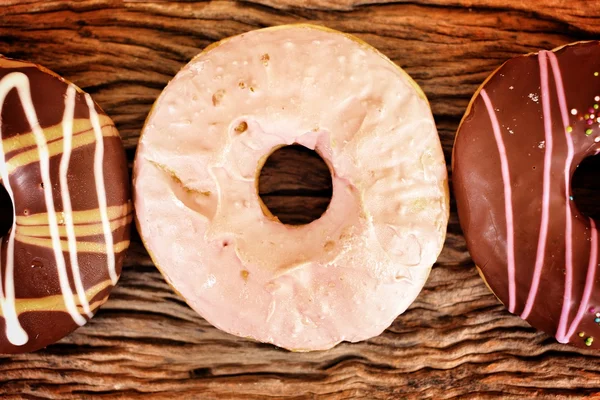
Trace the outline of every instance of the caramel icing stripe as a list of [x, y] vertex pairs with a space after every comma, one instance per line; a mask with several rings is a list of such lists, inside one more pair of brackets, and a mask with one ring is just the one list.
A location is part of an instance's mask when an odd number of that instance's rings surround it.
[[[7, 164], [9, 174], [14, 172], [17, 169], [35, 162], [39, 162], [38, 150], [34, 148], [33, 149], [24, 151], [8, 159]], [[72, 142], [68, 145], [75, 149], [93, 143], [97, 140], [96, 135], [93, 131], [79, 132], [72, 137]], [[51, 142], [47, 144], [49, 155], [50, 157], [61, 154], [66, 145], [63, 138]], [[101, 128], [102, 136], [107, 137], [115, 136], [114, 131], [115, 129], [112, 125], [108, 125], [103, 128]]]
[[[69, 244], [69, 240], [60, 240], [57, 242], [50, 238], [44, 238], [27, 236], [17, 233], [15, 236], [15, 240], [21, 243], [43, 247], [63, 252], [69, 252], [70, 248]], [[78, 239], [76, 243], [76, 252], [81, 253], [100, 253], [104, 254], [106, 251], [106, 244], [104, 243], [83, 241]], [[130, 240], [126, 240], [113, 244], [109, 251], [114, 255], [114, 253], [119, 253], [127, 249]]]
[[[15, 308], [17, 315], [27, 312], [52, 312], [57, 311], [66, 312], [62, 295], [53, 295], [40, 298], [29, 298], [15, 299]], [[95, 309], [107, 300], [104, 298], [100, 299], [89, 305], [89, 302], [102, 291], [112, 285], [111, 284], [110, 280], [105, 280], [85, 291], [85, 299], [91, 310]], [[78, 299], [76, 305], [78, 312], [88, 314]], [[0, 316], [5, 316], [0, 311]]]
[[[100, 212], [99, 208], [95, 208], [97, 209], [74, 211], [72, 211], [73, 219], [75, 225], [92, 224], [101, 221]], [[37, 213], [25, 216], [17, 216], [16, 221], [17, 225], [22, 226], [48, 225], [48, 213]], [[107, 207], [106, 212], [109, 220], [119, 219], [132, 213], [132, 206], [130, 201], [121, 205]], [[58, 213], [58, 218], [60, 222], [64, 217], [62, 213]]]
[[[103, 226], [101, 222], [96, 223], [76, 225], [68, 229], [67, 226], [60, 226], [58, 227], [61, 238], [67, 237], [78, 238], [103, 234]], [[49, 237], [49, 230], [47, 225], [31, 226], [21, 226], [17, 225], [17, 233], [24, 236], [37, 237]], [[111, 233], [122, 227], [127, 226], [132, 220], [132, 214], [127, 214], [129, 215], [117, 219], [111, 220], [110, 225]], [[69, 232], [72, 228], [73, 232], [71, 237]]]
[[[35, 138], [33, 132], [21, 134], [9, 138], [3, 139], [3, 146], [5, 154], [17, 151], [21, 151], [30, 148], [35, 148], [36, 146]], [[64, 135], [63, 131], [64, 127], [62, 121], [61, 123], [47, 127], [43, 129], [47, 142], [50, 143], [62, 140]], [[83, 133], [92, 132], [93, 128], [89, 120], [80, 118], [74, 120], [71, 113], [73, 137]], [[111, 133], [117, 136], [117, 134], [108, 116], [102, 114], [100, 117], [101, 124], [103, 129], [106, 129], [105, 136], [113, 136], [109, 134]]]

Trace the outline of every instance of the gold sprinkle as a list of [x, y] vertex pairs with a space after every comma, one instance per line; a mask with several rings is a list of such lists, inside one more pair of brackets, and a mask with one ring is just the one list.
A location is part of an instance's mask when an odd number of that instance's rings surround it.
[[225, 93], [225, 91], [221, 89], [222, 90], [219, 90], [213, 94], [212, 99], [213, 106], [217, 106], [221, 103]]
[[240, 89], [245, 89], [246, 86], [244, 82], [242, 81], [240, 81], [238, 85]]
[[240, 276], [246, 281], [248, 280], [249, 275], [249, 271], [245, 270], [243, 270], [240, 272]]
[[246, 131], [248, 127], [247, 123], [244, 121], [242, 121], [238, 126], [234, 128], [235, 132], [236, 132], [239, 134], [240, 134]]
[[567, 126], [566, 129], [567, 132], [570, 133], [574, 130], [573, 129], [571, 126]]
[[251, 92], [254, 92], [255, 91], [254, 87], [250, 86], [249, 88]]
[[580, 332], [579, 331], [578, 336], [583, 338], [585, 335], [585, 333], [584, 332]]
[[327, 252], [331, 252], [333, 249], [335, 245], [336, 244], [332, 241], [327, 241], [324, 245], [324, 250]]
[[263, 64], [263, 65], [267, 66], [268, 64], [268, 60], [269, 62], [270, 58], [269, 54], [266, 54], [266, 53], [261, 56], [261, 60]]

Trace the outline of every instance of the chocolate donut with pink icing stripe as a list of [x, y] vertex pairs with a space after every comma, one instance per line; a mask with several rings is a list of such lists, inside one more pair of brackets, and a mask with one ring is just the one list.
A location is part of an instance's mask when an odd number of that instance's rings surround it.
[[453, 153], [453, 181], [459, 216], [470, 253], [489, 287], [511, 312], [521, 316], [533, 326], [555, 336], [558, 341], [582, 347], [600, 347], [600, 285], [598, 281], [599, 245], [597, 222], [581, 213], [574, 203], [571, 191], [571, 179], [576, 168], [584, 159], [600, 153], [600, 41], [574, 43], [551, 51], [542, 51], [509, 60], [490, 76], [474, 96], [458, 130]]

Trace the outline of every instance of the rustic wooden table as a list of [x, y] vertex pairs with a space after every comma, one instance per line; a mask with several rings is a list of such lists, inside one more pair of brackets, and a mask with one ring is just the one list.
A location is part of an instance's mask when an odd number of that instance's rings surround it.
[[[231, 336], [208, 325], [169, 288], [151, 262], [136, 233], [120, 283], [111, 298], [91, 322], [58, 343], [36, 353], [0, 358], [0, 397], [5, 398], [237, 398], [246, 399], [285, 398], [365, 398], [369, 399], [416, 398], [522, 398], [535, 395], [547, 398], [600, 398], [600, 356], [594, 352], [561, 345], [504, 310], [480, 279], [467, 252], [453, 206], [446, 245], [423, 292], [409, 310], [380, 336], [358, 344], [342, 344], [327, 352], [295, 353]], [[271, 25], [304, 22], [320, 24], [357, 35], [389, 56], [416, 79], [430, 99], [448, 162], [457, 125], [473, 92], [486, 76], [510, 56], [600, 36], [600, 2], [596, 0], [272, 0], [192, 2], [94, 0], [90, 1], [0, 0], [0, 53], [43, 64], [88, 90], [117, 124], [131, 161], [145, 116], [168, 80], [193, 56], [209, 44], [224, 37]], [[313, 166], [310, 156], [292, 149], [271, 160], [260, 189], [268, 205], [291, 221], [302, 222], [328, 202], [327, 171]]]

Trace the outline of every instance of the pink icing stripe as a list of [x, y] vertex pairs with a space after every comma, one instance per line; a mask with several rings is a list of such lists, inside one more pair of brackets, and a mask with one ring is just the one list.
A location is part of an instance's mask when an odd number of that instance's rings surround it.
[[566, 243], [565, 268], [565, 285], [562, 310], [557, 332], [556, 337], [559, 342], [565, 339], [565, 332], [567, 328], [569, 313], [571, 306], [573, 271], [573, 248], [572, 217], [570, 199], [570, 173], [574, 152], [572, 138], [566, 129], [569, 124], [566, 102], [566, 98], [559, 64], [555, 54], [549, 51], [548, 54], [556, 86], [557, 95], [559, 103], [563, 125], [563, 129], [566, 139], [568, 149], [564, 173], [565, 186], [566, 216], [565, 245]]
[[572, 147], [572, 139], [570, 135], [566, 133], [566, 129], [569, 124], [569, 120], [566, 97], [563, 84], [562, 75], [558, 61], [556, 55], [551, 51], [549, 52], [544, 52], [548, 55], [551, 65], [553, 74], [555, 81], [557, 91], [557, 95], [562, 119], [565, 130], [565, 134]]
[[501, 169], [504, 187], [505, 207], [507, 234], [507, 252], [509, 295], [509, 311], [514, 314], [515, 306], [515, 268], [514, 245], [514, 227], [513, 220], [512, 193], [507, 155], [498, 120], [490, 99], [485, 89], [482, 89], [480, 93], [484, 101], [491, 121], [494, 134], [500, 157], [501, 165]]
[[586, 309], [594, 286], [596, 269], [598, 264], [598, 232], [594, 220], [590, 218], [591, 226], [591, 248], [586, 281], [582, 298], [577, 314], [573, 321], [567, 334], [559, 338], [557, 334], [558, 341], [564, 343], [568, 342], [570, 338], [574, 333], [584, 315]]
[[545, 51], [540, 51], [538, 57], [540, 69], [542, 108], [544, 117], [545, 143], [544, 171], [543, 184], [542, 213], [536, 258], [532, 282], [526, 303], [521, 317], [525, 319], [529, 316], [536, 298], [542, 271], [544, 261], [549, 221], [550, 187], [552, 152], [553, 143], [552, 132], [552, 122], [550, 106], [550, 98], [548, 78], [547, 60]]

